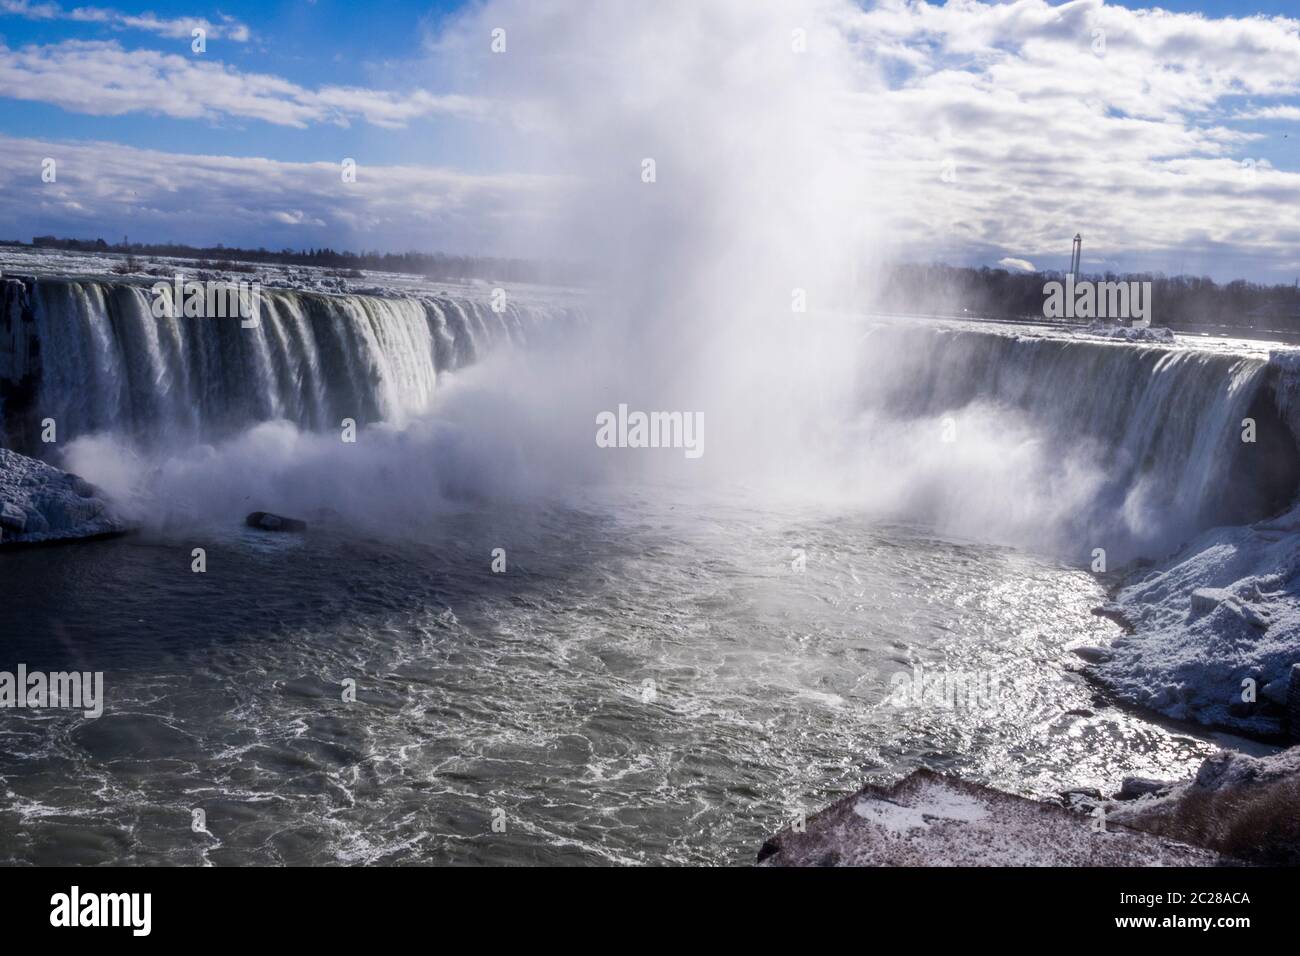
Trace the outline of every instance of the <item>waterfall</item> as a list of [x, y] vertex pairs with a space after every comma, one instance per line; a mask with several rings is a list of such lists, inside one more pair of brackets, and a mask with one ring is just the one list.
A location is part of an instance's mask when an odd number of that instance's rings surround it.
[[[957, 435], [955, 439], [990, 443], [980, 459], [955, 446], [950, 467], [957, 470], [972, 460], [1017, 459], [1028, 443], [1037, 447], [1023, 457], [1037, 466], [1032, 474], [1010, 474], [1024, 487], [1005, 492], [1007, 510], [1016, 510], [1020, 498], [1053, 496], [1028, 483], [1050, 480], [1063, 489], [1087, 489], [1075, 499], [1061, 499], [1055, 512], [1071, 553], [1084, 553], [1096, 544], [1111, 542], [1117, 552], [1153, 554], [1177, 545], [1204, 527], [1258, 520], [1291, 503], [1300, 480], [1293, 378], [1281, 356], [1163, 344], [1144, 344], [920, 324], [876, 325], [867, 334], [856, 382], [858, 408], [886, 413], [893, 421], [930, 423], [977, 409], [989, 412], [979, 420], [1029, 424], [1000, 446], [983, 428], [977, 437]], [[926, 461], [936, 468], [946, 467], [930, 446]], [[967, 479], [956, 472], [944, 488], [960, 487]], [[1253, 441], [1245, 440], [1247, 419], [1252, 423]]]
[[[1254, 521], [1290, 502], [1300, 481], [1300, 364], [1291, 353], [1111, 341], [1006, 329], [910, 322], [868, 324], [852, 380], [856, 411], [852, 421], [835, 421], [812, 453], [815, 473], [843, 479], [868, 508], [963, 535], [1085, 555], [1099, 545], [1118, 555], [1154, 555], [1210, 525]], [[60, 279], [0, 279], [0, 420], [11, 447], [41, 456], [41, 421], [55, 420], [60, 444], [98, 432], [124, 436], [133, 444], [171, 447], [218, 440], [263, 422], [282, 420], [314, 433], [337, 429], [343, 420], [402, 425], [430, 409], [443, 375], [482, 360], [494, 350], [544, 345], [549, 329], [562, 333], [583, 315], [560, 301], [528, 303], [513, 298], [501, 309], [468, 295], [431, 294], [394, 297], [271, 289], [261, 292], [260, 323], [248, 329], [237, 319], [155, 318], [150, 288], [130, 281]], [[935, 425], [950, 418], [961, 423], [955, 445], [939, 444]], [[1253, 422], [1255, 442], [1242, 441], [1245, 421]]]
[[0, 393], [7, 429], [16, 444], [31, 445], [34, 423], [54, 418], [61, 441], [100, 431], [116, 431], [150, 443], [211, 438], [260, 421], [283, 419], [310, 430], [336, 428], [345, 417], [362, 424], [383, 421], [399, 425], [430, 407], [440, 376], [480, 360], [493, 348], [524, 344], [532, 331], [576, 317], [576, 311], [559, 305], [508, 303], [502, 312], [471, 299], [441, 295], [394, 297], [262, 289], [259, 324], [247, 329], [236, 319], [154, 316], [151, 288], [134, 283], [81, 279], [9, 279], [0, 286]]

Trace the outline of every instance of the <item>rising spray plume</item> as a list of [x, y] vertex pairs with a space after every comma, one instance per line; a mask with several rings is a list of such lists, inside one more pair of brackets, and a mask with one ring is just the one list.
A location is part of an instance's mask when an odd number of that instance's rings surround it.
[[[1257, 364], [1225, 375], [1202, 359], [1163, 364], [1157, 376], [1141, 356], [1113, 373], [1127, 384], [1100, 393], [1084, 384], [1065, 403], [1049, 386], [1063, 367], [1094, 368], [1099, 345], [1008, 346], [994, 372], [980, 347], [955, 347], [941, 334], [879, 335], [850, 314], [870, 298], [869, 278], [887, 251], [876, 241], [877, 197], [899, 190], [879, 177], [880, 163], [862, 121], [882, 80], [853, 34], [855, 7], [833, 0], [603, 3], [496, 0], [446, 20], [430, 41], [431, 70], [492, 108], [483, 147], [499, 164], [533, 173], [546, 216], [502, 222], [502, 248], [581, 264], [587, 282], [579, 328], [540, 347], [480, 349], [472, 366], [443, 371], [411, 401], [389, 401], [403, 413], [372, 422], [356, 445], [343, 445], [331, 428], [289, 416], [213, 443], [139, 452], [122, 434], [74, 443], [68, 463], [121, 493], [140, 488], [165, 511], [227, 521], [248, 497], [271, 509], [331, 508], [369, 530], [402, 533], [467, 498], [543, 498], [592, 487], [651, 486], [686, 493], [742, 495], [753, 503], [792, 501], [931, 525], [947, 533], [1084, 557], [1103, 538], [1116, 558], [1165, 548], [1215, 517], [1207, 508], [1226, 469], [1205, 465], [1232, 418], [1249, 405], [1264, 376]], [[597, 421], [620, 408], [701, 416], [703, 454], [597, 447]], [[360, 365], [323, 373], [363, 387], [409, 362], [381, 335]], [[1179, 439], [1141, 425], [1142, 401], [1178, 407]], [[474, 307], [460, 304], [439, 313], [473, 327]], [[382, 502], [356, 489], [382, 486]]]
[[[709, 4], [489, 3], [447, 23], [431, 45], [442, 69], [473, 80], [472, 93], [496, 105], [498, 156], [543, 170], [552, 217], [527, 236], [509, 236], [511, 247], [580, 262], [591, 279], [583, 308], [591, 321], [563, 347], [495, 355], [439, 390], [422, 422], [405, 417], [402, 441], [380, 438], [345, 449], [333, 437], [273, 426], [294, 436], [278, 454], [265, 453], [266, 429], [193, 452], [171, 448], [165, 461], [147, 455], [153, 490], [192, 502], [213, 500], [188, 485], [231, 464], [289, 507], [327, 504], [348, 512], [347, 487], [305, 474], [317, 468], [335, 475], [378, 466], [408, 476], [412, 507], [422, 510], [450, 472], [457, 488], [532, 490], [580, 481], [661, 477], [691, 485], [721, 478], [787, 482], [790, 471], [813, 473], [814, 439], [840, 416], [827, 414], [826, 401], [846, 399], [852, 371], [851, 329], [818, 323], [818, 314], [849, 302], [857, 268], [868, 252], [872, 183], [857, 169], [850, 117], [855, 99], [873, 80], [839, 23], [852, 9], [838, 2], [752, 3], [728, 0]], [[596, 415], [622, 405], [641, 410], [672, 410], [704, 418], [706, 454], [696, 461], [671, 452], [604, 454], [595, 446]], [[116, 443], [102, 440], [74, 446], [70, 464], [92, 474], [124, 474], [132, 470], [97, 460]], [[494, 54], [488, 39], [504, 28], [507, 48]], [[504, 472], [527, 472], [525, 482], [493, 480]], [[369, 466], [342, 463], [354, 452], [371, 458]], [[388, 493], [406, 495], [402, 481]]]

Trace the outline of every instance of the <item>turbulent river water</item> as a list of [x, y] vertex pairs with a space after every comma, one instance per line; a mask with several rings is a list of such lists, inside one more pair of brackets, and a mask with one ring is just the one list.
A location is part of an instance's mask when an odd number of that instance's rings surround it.
[[[206, 574], [190, 573], [190, 541], [131, 539], [6, 555], [0, 605], [5, 657], [35, 668], [105, 670], [106, 713], [96, 721], [63, 712], [8, 711], [0, 722], [0, 863], [748, 863], [769, 833], [862, 784], [926, 765], [1042, 796], [1068, 786], [1115, 787], [1124, 774], [1180, 776], [1211, 748], [1194, 735], [1162, 727], [1097, 701], [1066, 646], [1104, 641], [1114, 626], [1088, 615], [1102, 594], [1092, 575], [1050, 561], [838, 514], [756, 512], [715, 503], [705, 508], [632, 495], [543, 511], [451, 514], [427, 544], [398, 546], [322, 532], [295, 539], [236, 532], [210, 541]], [[891, 697], [901, 679], [927, 670], [1002, 682], [994, 696], [921, 702]], [[505, 574], [494, 574], [482, 541], [499, 541], [508, 554]], [[346, 680], [355, 680], [356, 702], [342, 700]], [[193, 830], [194, 810], [204, 810], [204, 833]]]

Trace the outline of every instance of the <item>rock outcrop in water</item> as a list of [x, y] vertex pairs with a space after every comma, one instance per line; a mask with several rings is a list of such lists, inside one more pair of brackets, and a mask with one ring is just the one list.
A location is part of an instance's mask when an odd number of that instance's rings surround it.
[[290, 518], [266, 512], [257, 511], [248, 515], [245, 520], [245, 526], [259, 530], [272, 532], [295, 533], [304, 533], [308, 527], [306, 522], [298, 519]]
[[92, 538], [122, 533], [128, 528], [93, 486], [80, 477], [7, 449], [0, 448], [0, 546], [24, 545]]

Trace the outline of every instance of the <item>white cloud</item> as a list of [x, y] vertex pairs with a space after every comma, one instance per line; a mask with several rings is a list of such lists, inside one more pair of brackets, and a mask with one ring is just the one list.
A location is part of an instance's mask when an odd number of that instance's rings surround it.
[[[747, 115], [750, 129], [764, 127], [766, 152], [781, 151], [803, 125], [832, 126], [856, 138], [854, 176], [838, 183], [827, 168], [808, 173], [792, 161], [782, 185], [757, 193], [765, 203], [800, 190], [791, 180], [813, 175], [878, 236], [887, 256], [981, 263], [1017, 258], [1051, 269], [1066, 267], [1074, 234], [1082, 232], [1090, 266], [1289, 280], [1300, 268], [1300, 174], [1249, 120], [1300, 116], [1300, 20], [1278, 17], [1221, 18], [1110, 6], [1098, 0], [925, 3], [914, 0], [878, 0], [868, 10], [855, 0], [752, 0], [735, 20], [709, 15], [716, 5], [660, 0], [664, 16], [651, 16], [634, 3], [614, 4], [611, 20], [584, 13], [579, 0], [552, 0], [543, 13], [518, 0], [493, 0], [427, 43], [448, 78], [450, 62], [493, 104], [493, 115], [510, 114], [525, 133], [516, 153], [531, 160], [538, 140], [586, 143], [609, 129], [627, 130], [612, 151], [650, 155], [653, 136], [683, 149], [696, 172], [714, 163], [721, 172], [709, 191], [731, 191], [747, 168], [778, 166], [745, 157], [732, 116]], [[867, 76], [844, 81], [845, 91], [792, 114], [776, 99], [751, 112], [768, 75], [781, 75], [792, 21], [808, 28], [807, 69], [827, 69], [846, 36]], [[497, 24], [511, 24], [509, 55], [492, 61], [484, 36]], [[680, 75], [679, 65], [708, 41], [716, 44], [699, 76]], [[751, 57], [763, 63], [746, 98], [730, 86]], [[867, 201], [854, 203], [863, 176], [874, 183]], [[751, 50], [745, 40], [766, 30], [772, 35]], [[600, 86], [624, 89], [620, 97], [607, 96]]]
[[1291, 106], [1277, 106], [1251, 109], [1239, 112], [1234, 115], [1232, 119], [1245, 120], [1263, 120], [1300, 121], [1300, 106]]
[[277, 222], [294, 226], [307, 225], [323, 227], [326, 225], [322, 219], [312, 216], [300, 209], [288, 209], [284, 210], [278, 210], [272, 214], [272, 219]]
[[247, 42], [251, 36], [249, 28], [232, 17], [222, 16], [218, 24], [201, 17], [162, 18], [150, 13], [136, 15], [128, 14], [109, 8], [85, 6], [67, 9], [54, 2], [31, 2], [27, 0], [0, 0], [0, 15], [13, 15], [32, 20], [56, 20], [104, 24], [114, 28], [139, 30], [165, 37], [191, 39], [193, 28], [203, 28], [208, 39], [227, 39], [237, 42]]
[[[819, 41], [819, 29], [850, 35], [866, 75], [833, 104], [801, 111], [795, 124], [771, 103], [751, 110], [748, 136], [795, 155], [792, 130], [833, 117], [855, 140], [854, 176], [871, 178], [871, 203], [859, 212], [896, 254], [961, 261], [1037, 263], [1042, 268], [1064, 268], [1075, 232], [1082, 232], [1090, 266], [1289, 278], [1300, 271], [1300, 177], [1250, 122], [1300, 120], [1300, 20], [1278, 17], [1221, 18], [1110, 6], [1098, 0], [933, 3], [881, 0], [869, 11], [848, 0], [806, 0], [810, 68], [833, 44]], [[143, 112], [195, 119], [252, 118], [287, 126], [360, 121], [391, 129], [431, 115], [512, 116], [521, 136], [495, 154], [497, 161], [537, 169], [549, 158], [537, 142], [586, 144], [614, 127], [625, 137], [612, 155], [645, 155], [648, 129], [697, 167], [715, 164], [729, 193], [744, 162], [732, 131], [739, 58], [708, 54], [698, 77], [674, 74], [676, 47], [771, 28], [774, 43], [788, 44], [790, 4], [758, 2], [733, 20], [711, 16], [707, 6], [683, 1], [650, 22], [663, 44], [625, 37], [612, 64], [606, 50], [627, 14], [583, 15], [581, 6], [556, 0], [550, 14], [511, 0], [493, 0], [431, 43], [430, 73], [466, 95], [330, 86], [312, 90], [273, 75], [245, 73], [209, 60], [144, 51], [128, 53], [113, 43], [69, 42], [0, 52], [0, 95], [39, 100], [96, 116]], [[301, 183], [289, 175], [284, 198], [254, 189], [267, 203], [249, 211], [280, 231], [320, 229], [317, 222], [363, 230], [365, 214], [387, 208], [380, 192], [371, 204], [346, 203], [333, 215], [319, 195], [300, 201]], [[490, 60], [484, 25], [512, 22], [510, 55]], [[530, 206], [528, 196], [498, 185], [474, 194]], [[626, 79], [626, 95], [609, 98], [593, 87]], [[813, 170], [827, 193], [842, 197], [842, 184]], [[156, 162], [154, 186], [167, 180], [166, 164]], [[763, 196], [784, 194], [775, 180]], [[406, 220], [396, 207], [385, 221]], [[67, 200], [95, 208], [84, 195]], [[445, 179], [444, 200], [457, 189]], [[691, 104], [689, 133], [682, 104]], [[547, 97], [531, 94], [549, 83]]]
[[115, 42], [69, 40], [56, 44], [8, 49], [0, 44], [0, 96], [50, 103], [71, 111], [95, 115], [120, 115], [137, 111], [187, 119], [246, 118], [300, 128], [319, 122], [346, 125], [355, 118], [386, 128], [402, 127], [414, 119], [441, 114], [470, 115], [479, 107], [464, 96], [436, 96], [420, 89], [407, 93], [328, 86], [312, 91], [275, 75], [247, 73], [212, 60], [146, 50], [125, 50]]
[[[290, 163], [266, 159], [174, 154], [107, 143], [68, 143], [0, 137], [0, 237], [29, 239], [37, 233], [116, 240], [123, 233], [139, 238], [276, 247], [280, 245], [499, 252], [498, 239], [509, 231], [524, 230], [542, 213], [535, 197], [552, 190], [541, 188], [538, 177], [523, 175], [476, 175], [429, 167], [359, 165], [355, 183], [343, 183], [339, 164], [332, 162]], [[56, 160], [56, 182], [42, 182], [42, 159]]]
[[879, 64], [889, 80], [861, 96], [858, 115], [868, 167], [889, 184], [888, 231], [911, 249], [945, 258], [993, 261], [1013, 251], [1052, 267], [1064, 266], [1076, 230], [1100, 267], [1202, 271], [1222, 275], [1292, 276], [1300, 261], [1300, 176], [1260, 159], [1262, 134], [1236, 120], [1300, 118], [1294, 102], [1257, 108], [1250, 101], [1300, 96], [1300, 20], [1277, 17], [1221, 18], [1117, 7], [1098, 0], [986, 2], [965, 0], [941, 6], [906, 0], [883, 0], [871, 11], [843, 11], [840, 24], [855, 35], [864, 58]]
[[1034, 265], [1030, 262], [1024, 259], [1011, 257], [1004, 257], [998, 261], [998, 265], [1010, 270], [1032, 273], [1036, 271]]

